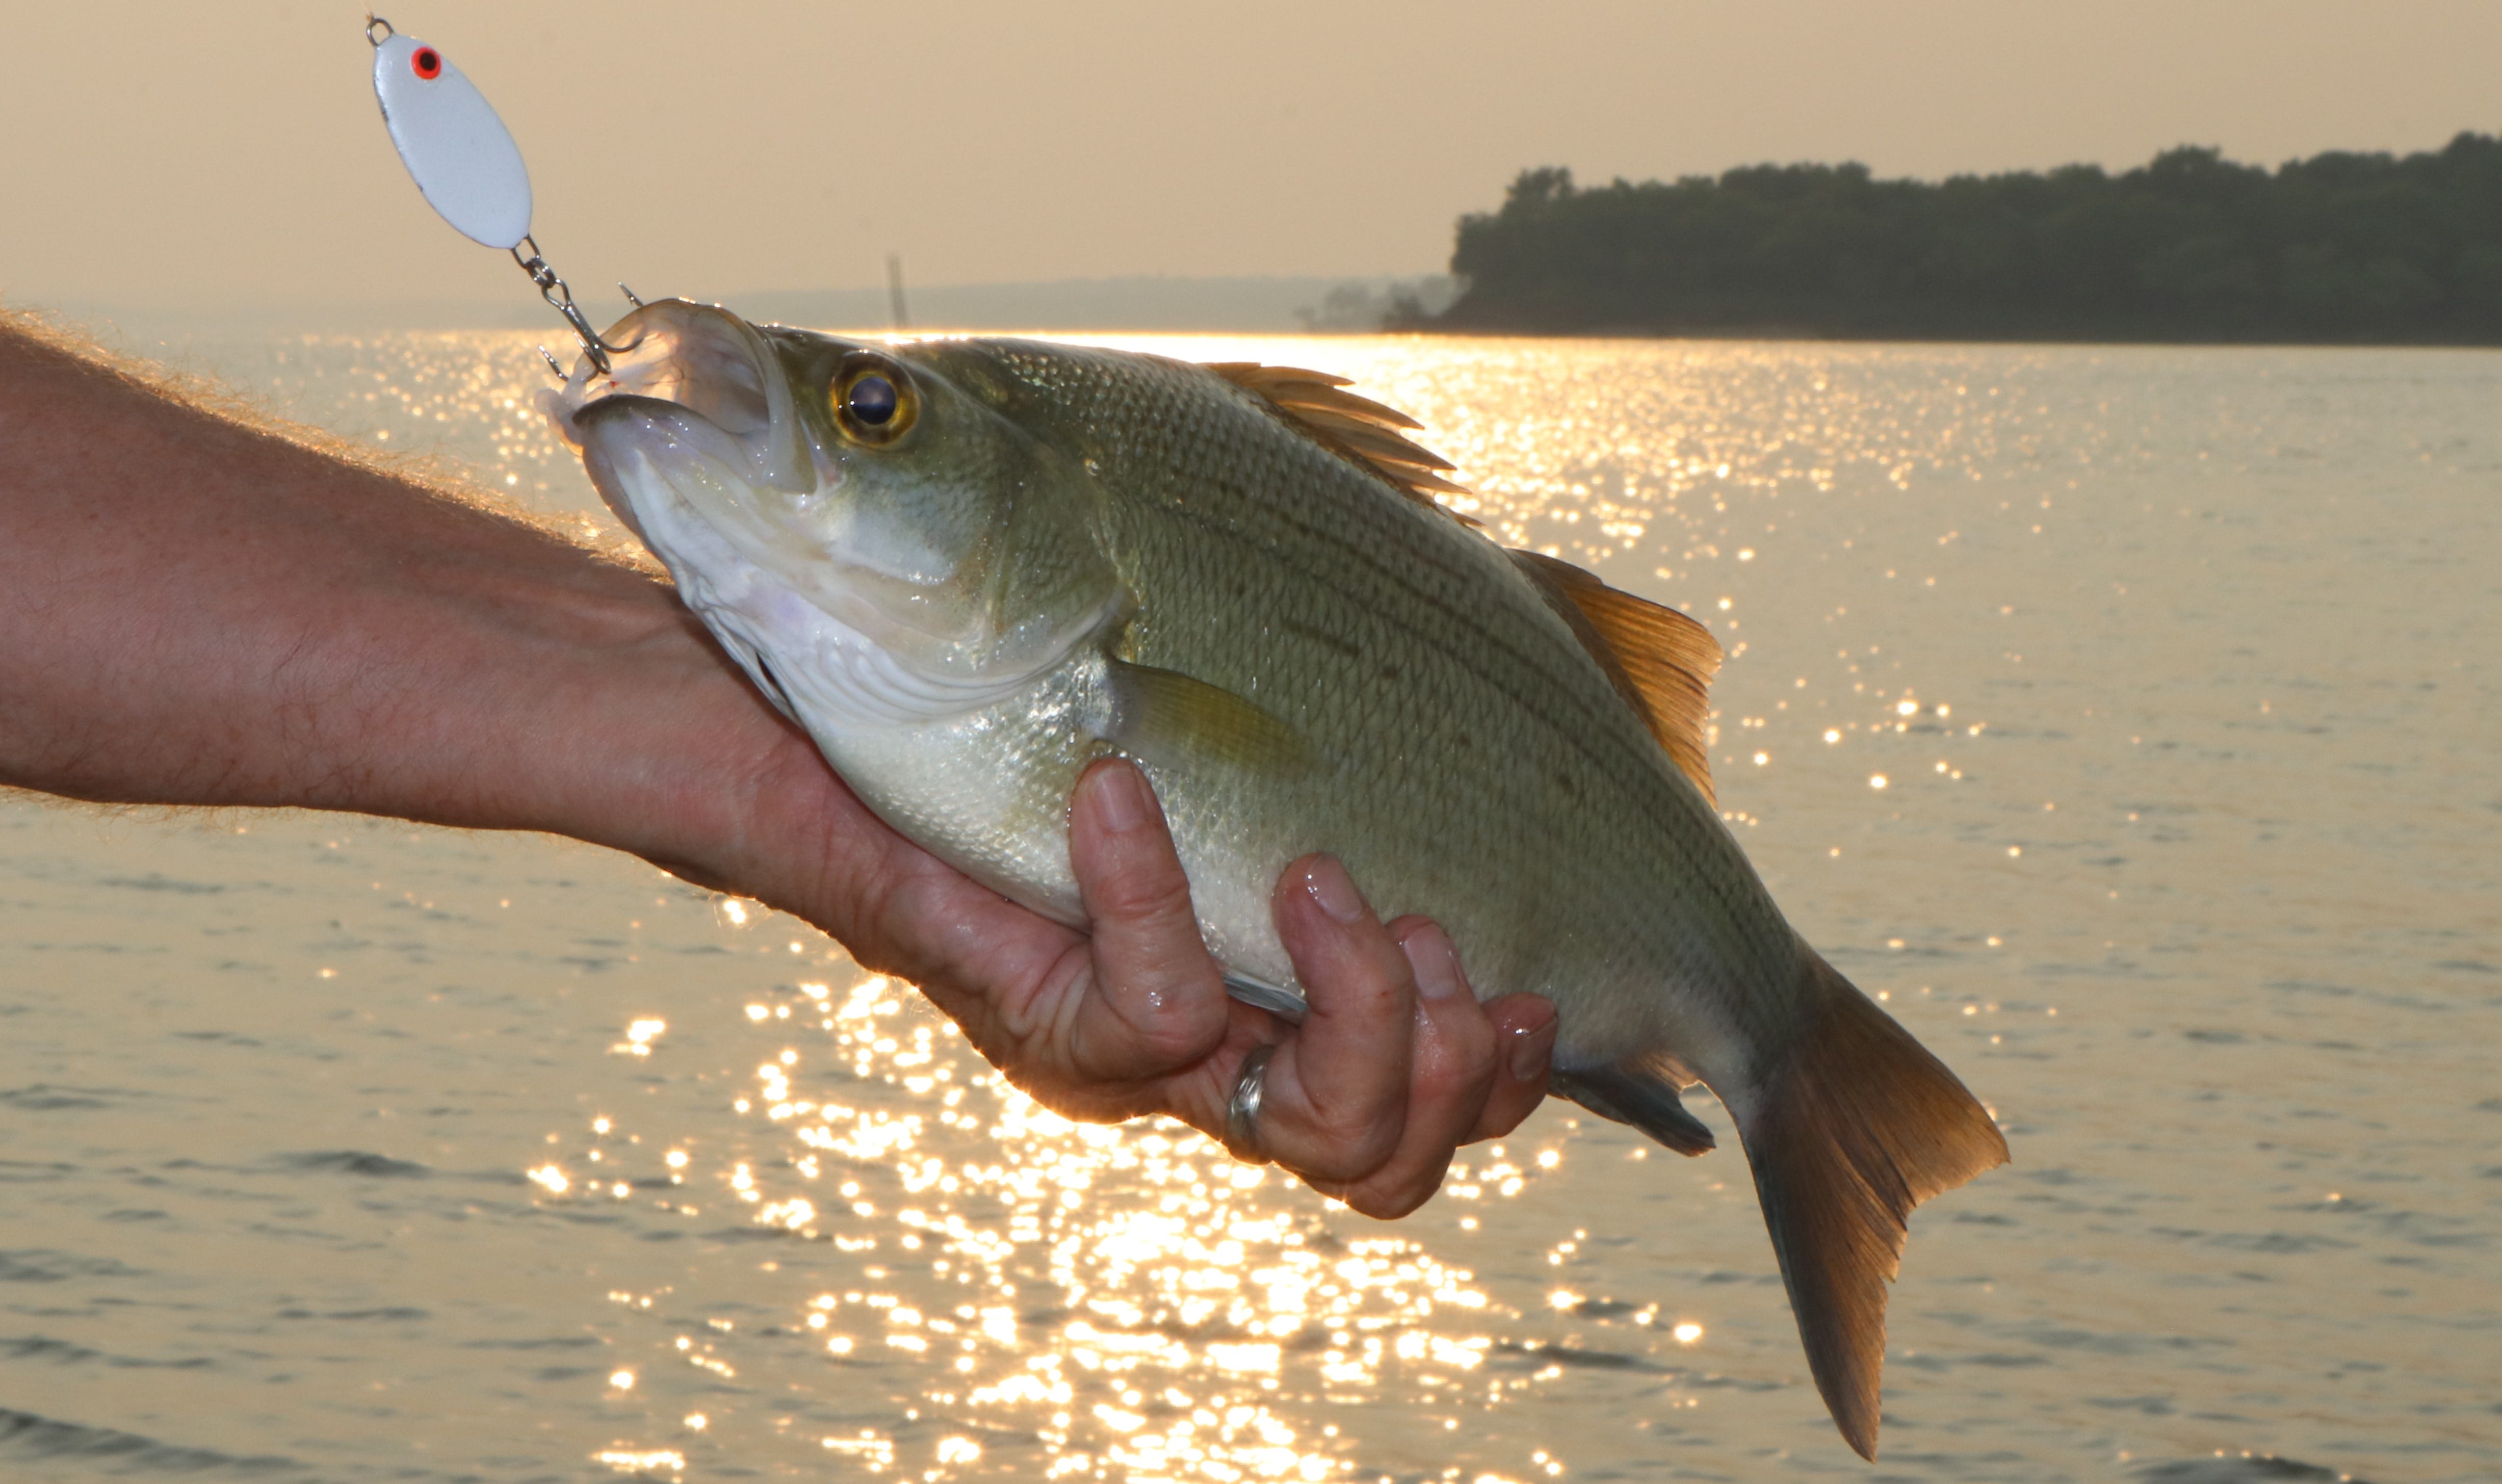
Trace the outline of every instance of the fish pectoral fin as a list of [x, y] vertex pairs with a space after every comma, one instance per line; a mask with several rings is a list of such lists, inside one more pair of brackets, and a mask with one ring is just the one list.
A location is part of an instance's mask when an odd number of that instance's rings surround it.
[[1580, 567], [1532, 551], [1510, 550], [1514, 564], [1534, 582], [1650, 730], [1656, 741], [1708, 801], [1715, 800], [1704, 734], [1708, 716], [1708, 685], [1724, 658], [1719, 645], [1707, 626], [1685, 614], [1620, 591]]
[[1114, 660], [1111, 677], [1112, 713], [1101, 734], [1123, 751], [1153, 766], [1186, 767], [1213, 762], [1272, 778], [1292, 777], [1313, 767], [1317, 755], [1299, 733], [1259, 705], [1231, 691], [1176, 671]]
[[1717, 1147], [1712, 1130], [1682, 1106], [1676, 1083], [1649, 1069], [1607, 1065], [1568, 1071], [1559, 1069], [1551, 1073], [1550, 1090], [1607, 1119], [1635, 1127], [1668, 1148], [1693, 1158]]
[[1239, 972], [1227, 970], [1222, 977], [1229, 996], [1256, 1008], [1267, 1011], [1293, 1025], [1301, 1025], [1308, 1013], [1308, 1005], [1302, 995], [1290, 990]]

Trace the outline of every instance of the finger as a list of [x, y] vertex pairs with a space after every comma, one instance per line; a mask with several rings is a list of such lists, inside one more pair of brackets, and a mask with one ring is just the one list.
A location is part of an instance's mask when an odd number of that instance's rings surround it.
[[1275, 922], [1310, 1006], [1306, 1019], [1280, 1047], [1268, 1068], [1260, 1130], [1262, 1152], [1318, 1186], [1347, 1185], [1370, 1175], [1399, 1148], [1403, 1132], [1415, 1029], [1413, 974], [1404, 957], [1336, 860], [1314, 855], [1294, 862], [1280, 880], [1273, 900]]
[[1535, 995], [1515, 994], [1485, 1002], [1482, 1007], [1494, 1031], [1496, 1047], [1494, 1082], [1474, 1127], [1462, 1137], [1461, 1143], [1473, 1142], [1507, 1134], [1532, 1113], [1546, 1095], [1559, 1017], [1552, 1002]]
[[1391, 931], [1409, 963], [1416, 989], [1414, 1035], [1404, 1125], [1399, 1145], [1377, 1169], [1356, 1183], [1332, 1193], [1360, 1212], [1385, 1220], [1404, 1215], [1423, 1204], [1438, 1189], [1455, 1150], [1477, 1125], [1497, 1078], [1501, 1059], [1496, 1028], [1477, 1003], [1446, 933], [1421, 917], [1391, 924]]
[[1081, 776], [1071, 806], [1070, 851], [1081, 898], [1090, 919], [1091, 951], [1057, 1012], [1060, 1044], [1070, 1071], [1081, 1080], [1123, 1083], [1151, 1079], [1205, 1059], [1225, 1034], [1229, 1012], [1220, 970], [1202, 943], [1188, 883], [1160, 808], [1143, 775], [1125, 759], [1105, 759]]

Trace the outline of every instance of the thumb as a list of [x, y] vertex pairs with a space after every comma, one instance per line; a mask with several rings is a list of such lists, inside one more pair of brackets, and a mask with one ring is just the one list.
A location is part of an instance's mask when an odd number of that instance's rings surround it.
[[1066, 1011], [1066, 1052], [1071, 1070], [1090, 1080], [1130, 1081], [1161, 1076], [1202, 1060], [1216, 1048], [1230, 1021], [1221, 970], [1203, 945], [1186, 878], [1158, 802], [1144, 776], [1125, 759], [1099, 761], [1081, 778], [1070, 807], [1070, 856], [1092, 932], [1093, 976]]

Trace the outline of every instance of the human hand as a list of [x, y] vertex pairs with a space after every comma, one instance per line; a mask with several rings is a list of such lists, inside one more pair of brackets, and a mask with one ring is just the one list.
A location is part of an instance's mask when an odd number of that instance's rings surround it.
[[810, 910], [865, 963], [910, 977], [1018, 1087], [1062, 1115], [1096, 1122], [1165, 1112], [1219, 1139], [1245, 1056], [1272, 1043], [1255, 1151], [1360, 1212], [1384, 1219], [1407, 1214], [1433, 1196], [1458, 1145], [1510, 1131], [1544, 1096], [1556, 1020], [1550, 1003], [1528, 994], [1477, 1003], [1445, 933], [1419, 916], [1381, 925], [1338, 862], [1316, 855], [1290, 864], [1274, 890], [1275, 922], [1311, 1004], [1300, 1028], [1230, 999], [1201, 939], [1182, 868], [1151, 789], [1132, 764], [1107, 759], [1083, 775], [1071, 803], [1071, 854], [1093, 930], [1082, 934], [1012, 905], [900, 838], [851, 798], [829, 800], [828, 871]]

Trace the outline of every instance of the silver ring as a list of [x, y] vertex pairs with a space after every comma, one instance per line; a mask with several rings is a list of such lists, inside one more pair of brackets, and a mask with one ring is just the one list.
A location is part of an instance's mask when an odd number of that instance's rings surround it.
[[1227, 1111], [1225, 1142], [1230, 1152], [1240, 1160], [1256, 1162], [1264, 1159], [1258, 1149], [1258, 1122], [1265, 1095], [1265, 1073], [1276, 1048], [1274, 1044], [1264, 1044], [1253, 1049], [1243, 1057]]

